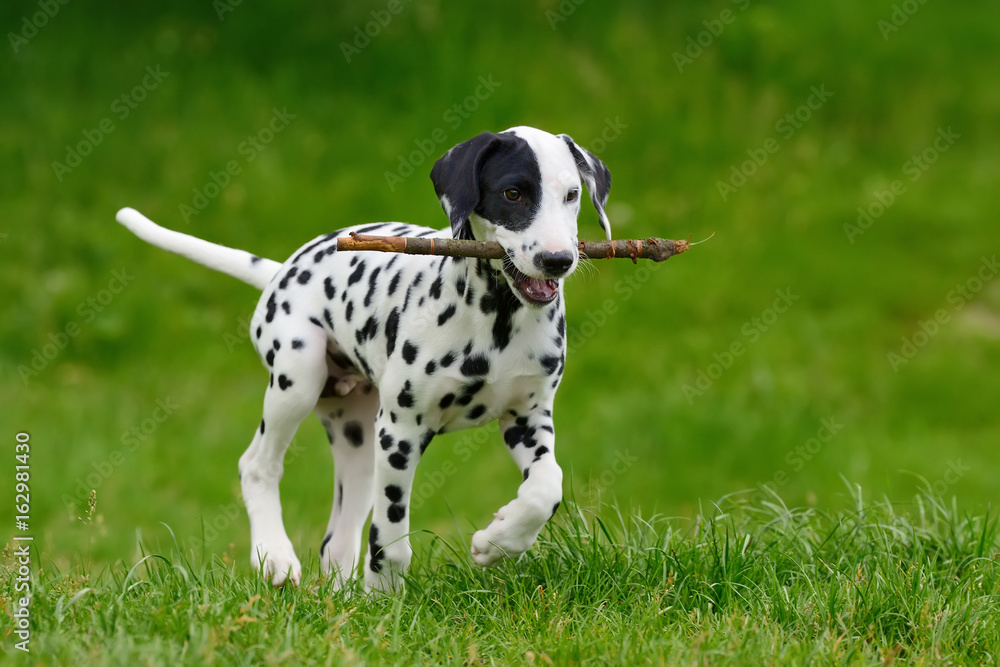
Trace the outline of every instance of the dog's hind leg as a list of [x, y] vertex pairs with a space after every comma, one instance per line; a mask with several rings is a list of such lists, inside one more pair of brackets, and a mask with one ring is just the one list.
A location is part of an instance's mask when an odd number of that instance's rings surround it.
[[316, 412], [326, 429], [334, 460], [334, 499], [330, 520], [320, 548], [321, 565], [324, 573], [334, 573], [337, 587], [352, 577], [359, 562], [363, 526], [372, 508], [374, 475], [374, 424], [379, 405], [379, 394], [366, 380], [343, 397], [324, 397], [317, 403]]
[[279, 489], [284, 456], [301, 421], [311, 412], [319, 398], [327, 378], [325, 357], [326, 337], [322, 330], [308, 324], [304, 327], [271, 328], [267, 341], [255, 342], [271, 372], [270, 382], [264, 398], [263, 417], [251, 445], [241, 457], [239, 465], [242, 490], [251, 528], [251, 566], [261, 571], [275, 585], [282, 585], [289, 579], [297, 585], [301, 575], [301, 567], [283, 525]]

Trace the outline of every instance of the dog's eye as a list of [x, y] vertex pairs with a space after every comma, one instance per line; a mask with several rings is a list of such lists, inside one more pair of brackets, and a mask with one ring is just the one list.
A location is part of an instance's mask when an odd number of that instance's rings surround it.
[[566, 196], [566, 202], [573, 202], [578, 198], [579, 194], [579, 189], [573, 189], [568, 192]]
[[509, 188], [503, 191], [504, 197], [510, 201], [516, 201], [520, 200], [521, 195], [518, 189], [514, 188]]

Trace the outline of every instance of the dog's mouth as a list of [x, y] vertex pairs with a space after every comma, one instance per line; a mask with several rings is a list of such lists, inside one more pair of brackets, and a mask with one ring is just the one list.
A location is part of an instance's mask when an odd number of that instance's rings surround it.
[[552, 302], [558, 296], [558, 279], [541, 279], [529, 277], [515, 267], [508, 256], [504, 261], [504, 271], [511, 283], [520, 295], [528, 302], [533, 305], [542, 306]]

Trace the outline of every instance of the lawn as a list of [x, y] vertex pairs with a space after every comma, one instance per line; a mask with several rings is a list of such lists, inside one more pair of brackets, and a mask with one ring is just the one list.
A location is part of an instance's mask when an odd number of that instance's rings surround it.
[[[423, 2], [258, 7], [221, 0], [156, 6], [8, 3], [0, 11], [7, 43], [0, 53], [0, 290], [6, 295], [0, 334], [0, 421], [14, 490], [15, 434], [28, 432], [35, 592], [33, 658], [54, 664], [104, 655], [108, 662], [278, 661], [287, 651], [309, 660], [392, 662], [414, 650], [427, 661], [572, 661], [597, 656], [616, 662], [754, 662], [873, 662], [892, 657], [913, 662], [987, 662], [995, 651], [996, 531], [988, 526], [1000, 467], [1000, 290], [996, 212], [1000, 207], [1000, 52], [993, 3], [842, 2], [824, 6], [787, 2], [520, 2], [462, 8]], [[280, 260], [320, 233], [358, 222], [400, 220], [443, 227], [447, 222], [427, 177], [434, 160], [462, 139], [524, 123], [569, 134], [604, 160], [614, 176], [608, 212], [616, 238], [713, 238], [662, 265], [596, 262], [567, 281], [570, 354], [555, 410], [559, 460], [575, 503], [522, 561], [488, 573], [470, 569], [466, 539], [515, 494], [520, 477], [494, 428], [437, 437], [420, 464], [412, 513], [417, 559], [410, 589], [399, 601], [335, 594], [314, 574], [333, 491], [326, 437], [314, 419], [301, 428], [286, 463], [282, 500], [288, 532], [311, 573], [299, 591], [270, 591], [254, 579], [235, 463], [257, 426], [266, 375], [248, 341], [246, 323], [258, 295], [241, 283], [145, 245], [114, 222], [115, 210], [131, 205], [163, 225]], [[6, 573], [0, 585], [2, 655], [15, 655], [8, 624], [16, 578]], [[0, 523], [15, 535], [13, 492], [0, 507]], [[581, 235], [600, 238], [595, 213], [583, 207]], [[716, 557], [728, 539], [744, 560]], [[741, 507], [715, 510], [715, 502], [735, 494]]]

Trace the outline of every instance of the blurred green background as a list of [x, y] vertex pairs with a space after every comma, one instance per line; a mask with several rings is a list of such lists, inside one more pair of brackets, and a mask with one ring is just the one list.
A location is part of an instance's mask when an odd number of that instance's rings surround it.
[[[3, 3], [0, 19], [6, 39], [0, 54], [0, 289], [4, 295], [0, 343], [0, 429], [10, 478], [16, 432], [32, 435], [32, 529], [44, 556], [56, 560], [132, 558], [137, 537], [166, 540], [165, 522], [189, 545], [205, 530], [208, 552], [233, 551], [243, 563], [249, 534], [239, 499], [236, 463], [257, 424], [266, 375], [245, 337], [245, 326], [257, 298], [253, 288], [142, 243], [114, 222], [116, 209], [130, 204], [163, 225], [281, 260], [313, 236], [347, 225], [384, 219], [445, 226], [428, 177], [430, 166], [449, 147], [482, 131], [526, 124], [569, 135], [601, 156], [614, 175], [609, 212], [616, 237], [715, 238], [660, 266], [599, 261], [567, 282], [572, 348], [557, 403], [558, 457], [579, 503], [613, 499], [644, 511], [688, 516], [722, 496], [770, 484], [789, 503], [836, 507], [846, 502], [845, 479], [872, 495], [907, 501], [922, 483], [970, 508], [995, 500], [1000, 466], [1000, 280], [995, 279], [1000, 199], [1000, 25], [992, 2], [622, 2], [517, 0], [501, 3], [377, 2], [269, 4], [179, 1], [165, 8], [121, 2], [60, 4]], [[413, 527], [469, 531], [514, 496], [520, 477], [494, 429], [438, 437], [419, 468]], [[319, 422], [308, 420], [295, 440], [282, 487], [286, 525], [301, 554], [316, 553], [333, 496], [330, 457]], [[81, 522], [90, 488], [97, 490], [96, 529]], [[583, 207], [582, 236], [600, 238], [593, 209]], [[9, 493], [0, 508], [0, 526], [14, 525]], [[265, 132], [276, 111], [290, 116], [278, 133]], [[231, 161], [240, 173], [220, 176]]]

